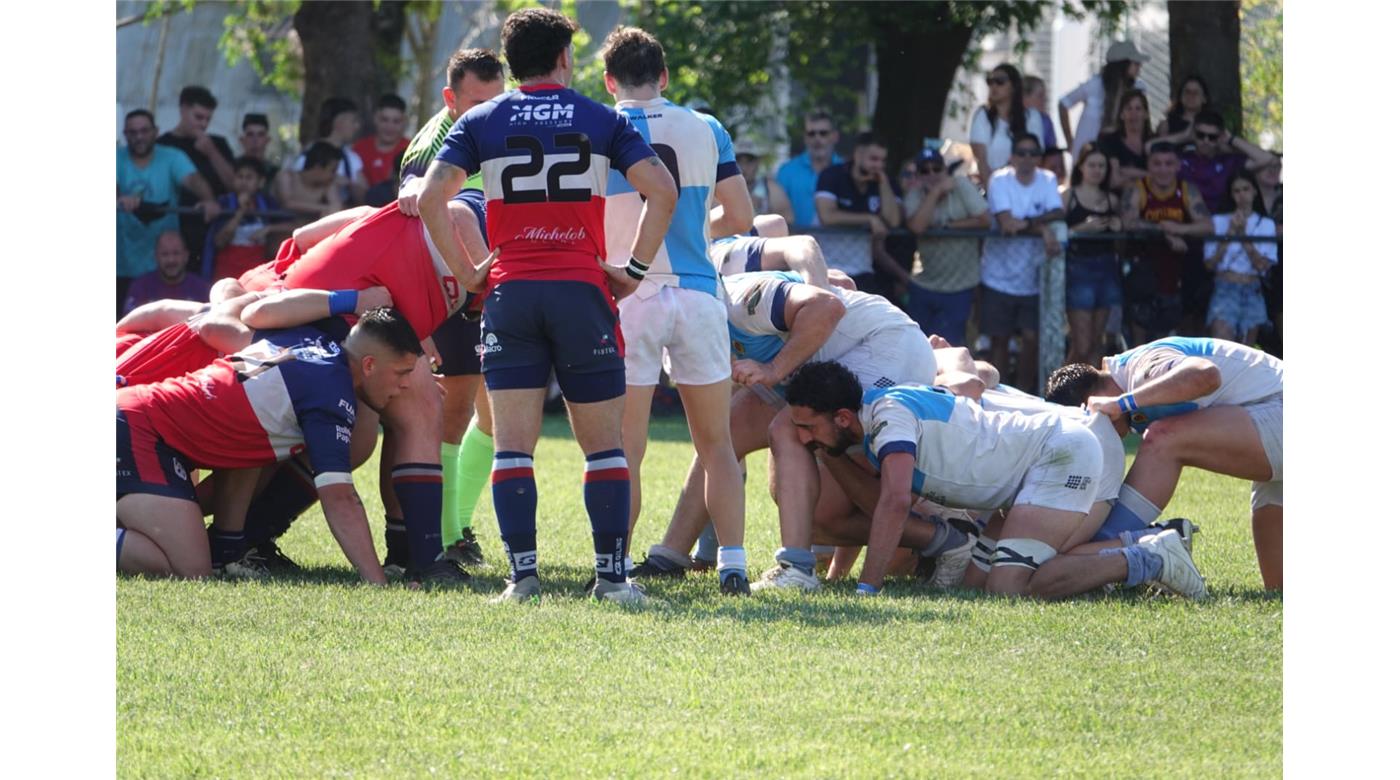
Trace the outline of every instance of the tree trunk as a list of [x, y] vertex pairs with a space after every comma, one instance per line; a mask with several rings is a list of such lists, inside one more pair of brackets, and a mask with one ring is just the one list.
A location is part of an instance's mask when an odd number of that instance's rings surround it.
[[924, 137], [938, 138], [947, 97], [973, 32], [971, 27], [957, 26], [948, 19], [947, 24], [931, 30], [926, 24], [897, 26], [892, 24], [880, 24], [876, 45], [878, 69], [878, 92], [873, 127], [886, 141], [892, 168], [922, 149]]
[[1212, 108], [1221, 114], [1231, 132], [1240, 132], [1242, 125], [1240, 60], [1240, 3], [1236, 0], [1228, 2], [1186, 2], [1179, 0], [1168, 0], [1172, 88], [1193, 72], [1205, 78], [1209, 88]]
[[399, 65], [398, 43], [402, 40], [405, 14], [404, 3], [386, 1], [377, 8], [369, 2], [303, 2], [293, 17], [293, 25], [301, 41], [305, 78], [299, 134], [302, 143], [306, 144], [318, 137], [317, 126], [322, 101], [331, 97], [346, 97], [361, 106], [365, 128], [369, 126], [370, 113], [379, 95], [395, 88]]

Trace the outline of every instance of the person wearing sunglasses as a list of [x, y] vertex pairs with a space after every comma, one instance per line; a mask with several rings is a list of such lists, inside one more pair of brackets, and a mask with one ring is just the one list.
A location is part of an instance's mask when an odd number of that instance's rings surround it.
[[1231, 133], [1225, 128], [1222, 116], [1213, 110], [1204, 110], [1196, 116], [1193, 132], [1195, 151], [1182, 157], [1180, 175], [1197, 185], [1212, 214], [1233, 211], [1234, 205], [1228, 190], [1228, 181], [1240, 170], [1255, 171], [1270, 165], [1274, 160], [1271, 153]]
[[926, 334], [938, 334], [954, 346], [964, 346], [974, 294], [980, 279], [980, 241], [976, 238], [941, 238], [922, 235], [929, 227], [986, 231], [991, 223], [986, 200], [970, 180], [950, 173], [938, 149], [923, 149], [916, 159], [917, 189], [911, 189], [903, 200], [908, 229], [919, 236], [906, 310]]
[[807, 114], [804, 123], [804, 137], [805, 151], [781, 165], [775, 178], [787, 194], [791, 203], [793, 219], [792, 226], [798, 228], [812, 227], [820, 224], [815, 203], [818, 176], [829, 167], [843, 163], [843, 158], [834, 151], [841, 136], [830, 113], [819, 108]]
[[[1058, 100], [1062, 128], [1067, 139], [1071, 139], [1072, 158], [1077, 159], [1084, 144], [1095, 140], [1102, 131], [1111, 129], [1113, 110], [1121, 101], [1121, 95], [1129, 89], [1146, 90], [1146, 85], [1138, 79], [1142, 65], [1151, 60], [1129, 40], [1114, 42], [1107, 51], [1105, 68]], [[1082, 103], [1084, 107], [1076, 127], [1071, 121], [1070, 108]]]
[[1022, 78], [1018, 69], [1006, 62], [995, 67], [986, 78], [988, 94], [987, 103], [974, 112], [969, 133], [969, 140], [977, 165], [979, 181], [985, 187], [995, 171], [1007, 165], [1010, 161], [1014, 137], [1026, 132], [1033, 132], [1039, 140], [1043, 127], [1040, 111], [1024, 107]]

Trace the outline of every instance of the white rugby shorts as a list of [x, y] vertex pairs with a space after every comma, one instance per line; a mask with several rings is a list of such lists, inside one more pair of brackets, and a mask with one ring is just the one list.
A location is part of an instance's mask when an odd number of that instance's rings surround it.
[[1279, 393], [1243, 407], [1249, 414], [1256, 428], [1272, 469], [1272, 480], [1268, 482], [1255, 482], [1252, 489], [1251, 508], [1255, 510], [1271, 505], [1283, 506], [1283, 393]]
[[1015, 505], [1025, 504], [1057, 510], [1087, 513], [1096, 501], [1098, 487], [1094, 483], [1102, 478], [1102, 448], [1095, 435], [1082, 425], [1061, 421], [1059, 431], [1048, 438], [1044, 444], [1040, 455], [1027, 473], [1014, 500]]
[[730, 379], [731, 373], [727, 312], [723, 301], [714, 295], [695, 290], [643, 281], [636, 292], [620, 301], [618, 306], [625, 344], [626, 383], [630, 386], [657, 385], [662, 367], [676, 384], [707, 385]]

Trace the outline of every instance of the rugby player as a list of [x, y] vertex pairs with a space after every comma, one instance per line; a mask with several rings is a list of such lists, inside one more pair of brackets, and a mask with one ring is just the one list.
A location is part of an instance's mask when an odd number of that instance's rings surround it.
[[366, 581], [381, 584], [387, 582], [375, 554], [365, 514], [350, 477], [350, 444], [357, 398], [371, 408], [381, 409], [407, 386], [422, 349], [403, 317], [392, 309], [376, 309], [362, 317], [341, 347], [318, 329], [306, 327], [267, 332], [245, 350], [195, 372], [149, 384], [117, 390], [117, 567], [123, 572], [202, 577], [212, 572], [209, 545], [190, 475], [193, 468], [246, 469], [271, 464], [304, 447], [313, 466], [317, 488], [328, 522], [348, 559]]
[[1134, 500], [1120, 500], [1106, 522], [1106, 538], [1142, 533], [1170, 501], [1184, 467], [1189, 466], [1252, 481], [1251, 509], [1254, 540], [1262, 580], [1267, 589], [1283, 588], [1283, 465], [1282, 460], [1283, 362], [1261, 351], [1221, 339], [1166, 337], [1103, 360], [1103, 370], [1076, 363], [1057, 369], [1047, 380], [1047, 397], [1059, 403], [1080, 403], [1117, 421], [1123, 433], [1130, 425], [1143, 431], [1142, 444], [1124, 482], [1124, 493]]
[[[500, 258], [491, 267], [483, 310], [482, 365], [496, 429], [492, 492], [497, 518], [511, 568], [511, 579], [499, 601], [526, 601], [539, 594], [535, 523], [537, 497], [532, 456], [540, 431], [546, 390], [552, 367], [567, 403], [575, 437], [585, 454], [584, 502], [593, 528], [597, 598], [623, 602], [643, 602], [646, 596], [627, 579], [624, 563], [630, 500], [629, 476], [621, 432], [626, 377], [615, 301], [636, 289], [658, 252], [677, 201], [677, 188], [666, 168], [626, 117], [567, 88], [574, 69], [574, 21], [551, 9], [533, 8], [512, 12], [502, 27], [502, 48], [518, 88], [472, 109], [455, 123], [427, 174], [418, 205], [423, 220], [450, 268], [466, 278], [478, 257], [453, 229], [446, 206], [469, 175], [481, 171], [487, 200], [487, 234]], [[627, 269], [605, 265], [604, 204], [609, 168], [619, 171], [646, 200]]]
[[[731, 438], [727, 412], [731, 393], [728, 328], [720, 278], [708, 255], [712, 203], [719, 201], [717, 224], [727, 232], [747, 232], [754, 218], [747, 186], [738, 168], [729, 134], [716, 118], [675, 105], [661, 96], [669, 78], [663, 48], [653, 36], [635, 27], [619, 27], [610, 34], [603, 46], [606, 88], [616, 98], [618, 111], [626, 116], [667, 166], [680, 193], [668, 231], [644, 282], [618, 306], [624, 340], [627, 385], [622, 436], [630, 475], [629, 539], [642, 509], [641, 464], [645, 454], [652, 399], [663, 365], [680, 392], [696, 456], [705, 474], [704, 501], [719, 538], [718, 575], [723, 593], [748, 595], [749, 587], [744, 546], [744, 488]], [[641, 195], [618, 174], [610, 177], [605, 212], [609, 263], [621, 267], [629, 262], [643, 203]]]
[[[1007, 508], [1005, 524], [985, 586], [989, 593], [1057, 598], [1081, 594], [1115, 581], [1131, 586], [1150, 581], [1192, 599], [1205, 597], [1205, 585], [1175, 531], [1164, 531], [1129, 546], [1086, 555], [1062, 554], [1088, 539], [1097, 528], [1087, 516], [1096, 496], [1091, 486], [1102, 470], [1101, 446], [1086, 427], [1065, 421], [1059, 414], [1027, 414], [983, 411], [977, 403], [939, 388], [912, 385], [863, 389], [855, 375], [836, 362], [814, 362], [797, 371], [788, 388], [789, 411], [803, 446], [825, 449], [829, 469], [847, 478], [880, 482], [858, 594], [878, 594], [916, 494], [946, 507], [979, 510]], [[855, 446], [879, 477], [867, 474], [847, 453]]]
[[[443, 495], [442, 536], [449, 557], [467, 565], [479, 565], [485, 560], [473, 529], [473, 511], [491, 471], [493, 451], [490, 409], [481, 380], [480, 341], [480, 304], [464, 306], [435, 331], [432, 338], [441, 358], [439, 384], [444, 388], [442, 461], [444, 482]], [[423, 177], [455, 121], [468, 110], [501, 94], [504, 90], [503, 65], [493, 51], [475, 47], [454, 53], [447, 66], [447, 84], [441, 91], [444, 106], [415, 134], [402, 159], [398, 207], [405, 215], [418, 216], [418, 198], [426, 181]], [[461, 194], [485, 224], [485, 202], [480, 172], [466, 179]]]

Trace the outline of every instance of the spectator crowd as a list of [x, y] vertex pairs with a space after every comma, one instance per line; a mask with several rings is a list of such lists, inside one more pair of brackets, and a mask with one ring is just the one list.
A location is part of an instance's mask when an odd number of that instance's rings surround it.
[[[827, 110], [814, 110], [803, 117], [802, 150], [774, 171], [760, 171], [761, 156], [751, 143], [736, 139], [734, 150], [757, 214], [778, 214], [794, 233], [814, 233], [831, 267], [846, 272], [861, 290], [885, 295], [929, 333], [958, 346], [972, 346], [1024, 390], [1035, 391], [1038, 348], [1043, 328], [1041, 267], [1049, 260], [1064, 260], [1064, 341], [1067, 360], [1096, 364], [1101, 356], [1169, 334], [1216, 336], [1282, 353], [1282, 247], [1269, 238], [1282, 236], [1282, 157], [1230, 132], [1199, 74], [1176, 83], [1165, 118], [1154, 127], [1140, 69], [1149, 58], [1128, 40], [1109, 47], [1103, 69], [1056, 101], [1063, 138], [1057, 135], [1045, 82], [1003, 62], [986, 73], [987, 101], [974, 111], [967, 132], [969, 152], [947, 142], [904, 161], [889, 161], [887, 144], [873, 132], [857, 132], [843, 158], [841, 123]], [[362, 132], [360, 106], [346, 98], [330, 98], [321, 106], [315, 139], [285, 165], [268, 158], [272, 130], [266, 114], [243, 114], [237, 154], [227, 139], [207, 132], [219, 103], [206, 87], [188, 86], [181, 91], [177, 126], [162, 134], [150, 112], [139, 108], [126, 114], [118, 157], [117, 316], [160, 297], [205, 300], [211, 280], [237, 275], [270, 257], [295, 228], [355, 204], [383, 205], [396, 197], [401, 158], [408, 145], [406, 103], [394, 94], [376, 102], [368, 132]]]

